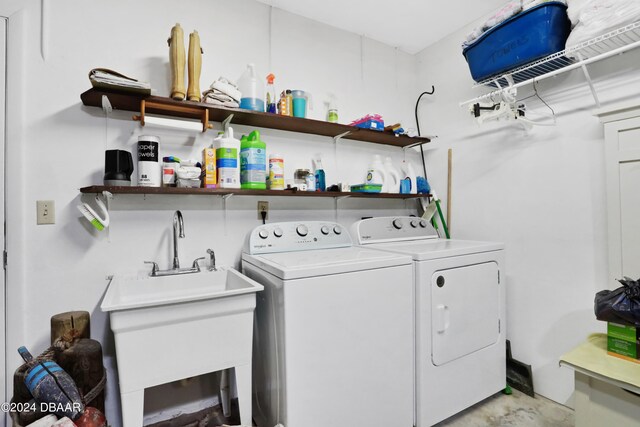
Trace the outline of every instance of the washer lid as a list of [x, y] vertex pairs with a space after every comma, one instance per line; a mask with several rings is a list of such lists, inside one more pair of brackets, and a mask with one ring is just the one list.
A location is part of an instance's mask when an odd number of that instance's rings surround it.
[[379, 251], [358, 247], [342, 248], [293, 252], [285, 252], [255, 255], [243, 254], [243, 261], [261, 268], [281, 279], [295, 279], [336, 274], [411, 264], [412, 260], [410, 256]]
[[432, 240], [409, 241], [389, 243], [372, 244], [366, 247], [410, 255], [415, 260], [419, 261], [459, 256], [500, 250], [504, 249], [504, 243], [491, 242], [441, 239], [430, 239]]

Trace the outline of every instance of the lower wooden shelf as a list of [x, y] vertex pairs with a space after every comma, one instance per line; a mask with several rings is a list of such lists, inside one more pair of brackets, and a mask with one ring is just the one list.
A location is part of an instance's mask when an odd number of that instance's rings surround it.
[[227, 195], [242, 196], [261, 196], [294, 197], [330, 197], [328, 198], [345, 197], [365, 198], [374, 199], [410, 199], [430, 196], [426, 194], [398, 194], [376, 193], [334, 192], [314, 192], [287, 190], [262, 190], [228, 189], [190, 188], [164, 187], [113, 186], [95, 186], [81, 187], [80, 193], [99, 193], [107, 191], [113, 194], [138, 194], [142, 195], [151, 194], [186, 195], [200, 195], [223, 196]]

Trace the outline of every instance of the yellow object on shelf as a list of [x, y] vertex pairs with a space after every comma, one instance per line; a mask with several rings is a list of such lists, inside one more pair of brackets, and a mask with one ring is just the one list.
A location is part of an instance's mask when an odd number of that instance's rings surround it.
[[186, 95], [184, 77], [185, 61], [184, 34], [179, 22], [171, 29], [171, 35], [168, 41], [170, 49], [170, 55], [171, 77], [172, 84], [171, 93], [171, 98], [178, 100], [184, 100]]
[[189, 101], [200, 102], [201, 99], [199, 82], [201, 73], [202, 55], [202, 51], [200, 43], [200, 39], [197, 31], [195, 31], [189, 35], [188, 67], [188, 84], [187, 97]]

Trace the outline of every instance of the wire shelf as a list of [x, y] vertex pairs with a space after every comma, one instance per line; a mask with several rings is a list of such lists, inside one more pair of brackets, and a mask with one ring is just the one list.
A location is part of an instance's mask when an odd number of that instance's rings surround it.
[[559, 74], [609, 57], [635, 48], [640, 46], [640, 21], [635, 22], [617, 29], [538, 60], [512, 70], [499, 76], [495, 76], [476, 83], [473, 87], [488, 87], [498, 89], [474, 99], [461, 103], [463, 105], [498, 96], [505, 90], [515, 88]]

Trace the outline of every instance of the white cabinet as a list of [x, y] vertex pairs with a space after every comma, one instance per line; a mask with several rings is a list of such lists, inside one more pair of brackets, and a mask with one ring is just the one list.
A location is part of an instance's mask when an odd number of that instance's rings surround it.
[[637, 103], [599, 110], [595, 112], [605, 127], [605, 160], [608, 225], [609, 266], [608, 288], [613, 289], [619, 286], [614, 280], [626, 276], [636, 279], [640, 276], [640, 107]]

